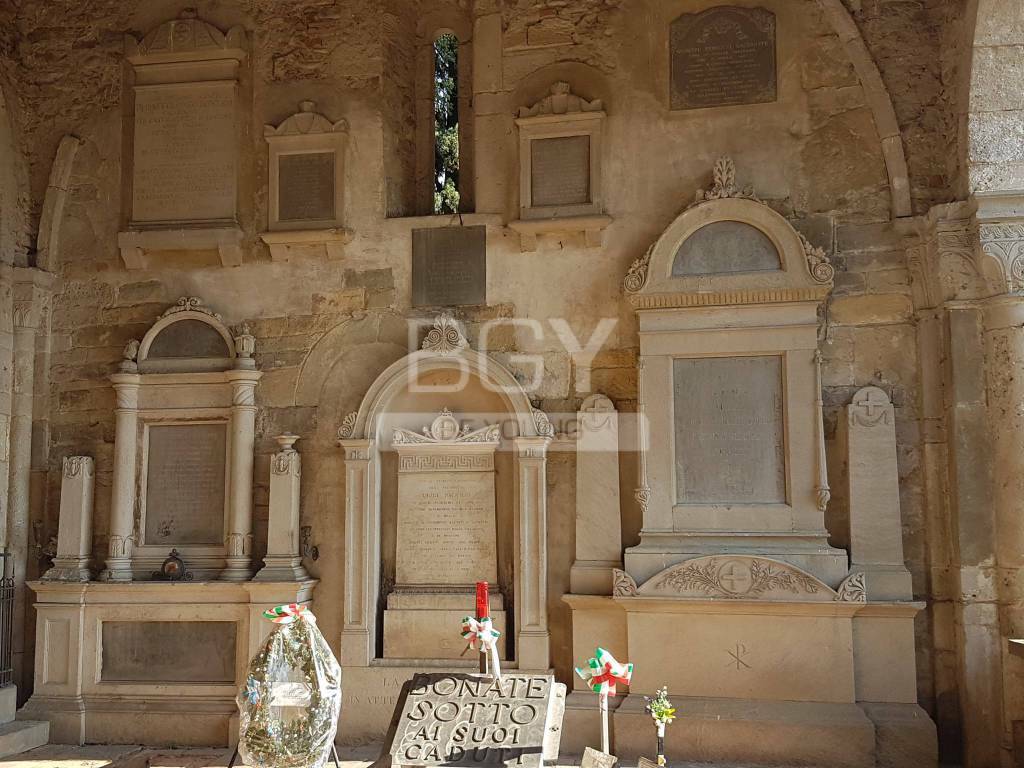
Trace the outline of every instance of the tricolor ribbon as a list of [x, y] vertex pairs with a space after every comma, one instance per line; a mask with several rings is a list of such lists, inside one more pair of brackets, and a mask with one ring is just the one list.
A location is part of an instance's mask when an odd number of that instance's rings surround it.
[[490, 617], [479, 619], [467, 615], [463, 620], [461, 636], [467, 640], [467, 647], [481, 652], [490, 654], [493, 674], [497, 679], [501, 678], [499, 657], [497, 647], [497, 641], [502, 634], [494, 628]]
[[585, 669], [576, 668], [576, 672], [594, 692], [602, 696], [615, 696], [617, 684], [629, 685], [633, 669], [633, 663], [620, 664], [606, 649], [598, 647], [594, 658], [589, 659]]
[[263, 617], [277, 624], [290, 624], [300, 618], [311, 623], [316, 623], [315, 617], [306, 605], [292, 603], [276, 606], [263, 612]]

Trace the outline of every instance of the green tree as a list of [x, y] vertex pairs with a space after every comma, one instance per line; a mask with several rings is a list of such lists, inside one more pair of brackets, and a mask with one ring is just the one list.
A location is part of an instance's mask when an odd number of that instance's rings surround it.
[[434, 213], [440, 214], [457, 212], [459, 207], [458, 179], [459, 175], [458, 62], [458, 39], [452, 34], [445, 34], [438, 37], [434, 44], [435, 63], [434, 90], [435, 181], [434, 196]]

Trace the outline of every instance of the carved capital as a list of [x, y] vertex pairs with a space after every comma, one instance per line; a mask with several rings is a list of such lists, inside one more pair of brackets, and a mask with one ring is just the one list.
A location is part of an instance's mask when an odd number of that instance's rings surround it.
[[982, 252], [990, 259], [994, 261], [997, 273], [1001, 276], [1000, 292], [1011, 294], [1019, 294], [1024, 292], [1024, 222], [994, 222], [990, 223], [982, 223], [978, 229]]

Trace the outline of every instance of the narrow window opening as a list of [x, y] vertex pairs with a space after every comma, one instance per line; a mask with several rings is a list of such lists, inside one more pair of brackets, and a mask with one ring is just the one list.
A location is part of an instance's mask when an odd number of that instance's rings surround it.
[[438, 36], [434, 43], [434, 153], [435, 159], [434, 214], [456, 213], [459, 209], [459, 125], [458, 102], [458, 40], [454, 34], [448, 33]]

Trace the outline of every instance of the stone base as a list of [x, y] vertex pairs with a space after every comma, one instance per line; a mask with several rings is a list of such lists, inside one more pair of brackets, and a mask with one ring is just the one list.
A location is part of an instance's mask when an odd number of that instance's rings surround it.
[[[875, 768], [875, 727], [859, 706], [850, 703], [780, 702], [734, 699], [707, 699], [672, 696], [679, 715], [666, 734], [666, 750], [671, 762], [684, 761], [765, 765], [826, 765], [832, 768]], [[612, 750], [624, 764], [634, 764], [641, 755], [655, 754], [655, 733], [641, 695], [630, 695], [620, 700], [612, 715]], [[586, 746], [600, 745], [600, 720], [594, 696], [587, 690], [568, 696], [563, 733], [562, 758], [582, 753]]]
[[[466, 644], [459, 631], [463, 618], [473, 613], [474, 599], [471, 593], [446, 593], [401, 591], [389, 595], [383, 621], [384, 659], [465, 659], [476, 663], [473, 651], [465, 652]], [[503, 634], [498, 643], [499, 656], [503, 660], [507, 658], [506, 616], [502, 595], [490, 595], [490, 611], [494, 627]]]
[[622, 569], [621, 561], [576, 560], [573, 564], [570, 571], [570, 590], [573, 595], [612, 595], [612, 569]]
[[861, 702], [860, 706], [875, 726], [877, 755], [876, 759], [878, 768], [934, 768], [938, 762], [936, 726], [925, 711], [916, 704], [869, 703]]
[[49, 735], [49, 723], [45, 721], [17, 720], [0, 726], [0, 759], [22, 753], [48, 743]]

